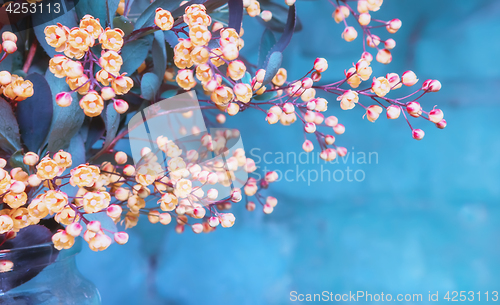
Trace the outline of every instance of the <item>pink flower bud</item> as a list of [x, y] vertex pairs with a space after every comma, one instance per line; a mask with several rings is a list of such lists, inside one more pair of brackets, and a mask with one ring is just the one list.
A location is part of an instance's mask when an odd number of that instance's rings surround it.
[[340, 124], [336, 124], [333, 128], [334, 132], [339, 135], [344, 133], [345, 132], [345, 128], [344, 125]]
[[283, 105], [283, 110], [286, 114], [290, 114], [295, 112], [295, 108], [293, 104], [288, 102]]
[[429, 112], [429, 120], [432, 122], [437, 124], [438, 123], [443, 119], [444, 115], [444, 113], [439, 109], [434, 109]]
[[407, 111], [411, 116], [418, 117], [421, 115], [422, 111], [422, 109], [419, 103], [417, 102], [411, 102], [407, 104], [406, 109]]
[[14, 193], [19, 193], [17, 194], [24, 192], [26, 186], [23, 182], [14, 180], [14, 181], [10, 186], [9, 190]]
[[226, 117], [225, 115], [221, 113], [222, 114], [218, 114], [216, 117], [216, 121], [220, 124], [224, 124], [226, 121]]
[[402, 78], [402, 83], [407, 86], [411, 86], [415, 85], [418, 81], [416, 74], [412, 71], [407, 71], [403, 73]]
[[369, 63], [373, 60], [373, 56], [368, 52], [367, 53], [366, 51], [362, 53], [361, 59], [362, 59], [368, 62]]
[[312, 87], [313, 83], [313, 80], [311, 78], [307, 77], [302, 80], [302, 86], [304, 89], [308, 89]]
[[390, 73], [386, 75], [386, 79], [387, 79], [391, 87], [391, 90], [397, 89], [401, 87], [402, 85], [400, 82], [400, 78], [398, 74], [396, 73]]
[[321, 73], [327, 70], [328, 66], [328, 63], [326, 59], [324, 58], [317, 58], [314, 63], [314, 68], [317, 72]]
[[425, 81], [422, 87], [423, 90], [431, 92], [436, 92], [440, 91], [442, 85], [441, 84], [438, 80], [429, 80]]
[[260, 15], [263, 21], [267, 22], [271, 20], [272, 18], [272, 12], [268, 10], [263, 10], [265, 11], [262, 11]]
[[101, 96], [103, 99], [104, 100], [109, 100], [115, 97], [115, 91], [110, 87], [103, 87], [101, 90]]
[[256, 205], [253, 201], [249, 201], [246, 205], [246, 209], [249, 211], [254, 211], [256, 207]]
[[316, 105], [315, 110], [319, 112], [325, 112], [327, 109], [328, 101], [326, 99], [322, 98], [317, 98], [316, 101]]
[[114, 204], [110, 204], [112, 205], [109, 205], [106, 211], [107, 214], [110, 218], [115, 219], [121, 216], [122, 212], [122, 208], [118, 205]]
[[71, 105], [73, 99], [72, 98], [71, 94], [67, 92], [61, 92], [57, 94], [56, 95], [56, 103], [61, 107], [67, 107]]
[[168, 225], [171, 221], [171, 219], [172, 219], [170, 214], [168, 213], [164, 213], [160, 214], [160, 223], [164, 225]]
[[275, 171], [271, 171], [267, 173], [266, 173], [265, 177], [265, 181], [269, 183], [275, 182], [278, 178], [279, 178], [277, 173]]
[[193, 232], [197, 234], [199, 234], [203, 232], [203, 225], [200, 223], [196, 223], [191, 226]]
[[321, 73], [317, 71], [314, 71], [311, 75], [311, 80], [312, 78], [313, 82], [317, 82], [321, 80]]
[[206, 212], [205, 208], [202, 206], [198, 206], [193, 209], [193, 214], [194, 218], [199, 219], [203, 218], [205, 216]]
[[218, 193], [217, 189], [212, 189], [208, 190], [207, 194], [207, 198], [211, 200], [213, 200], [217, 199], [218, 195]]
[[378, 118], [381, 112], [382, 112], [382, 108], [380, 106], [376, 105], [369, 105], [371, 106], [367, 107], [366, 112], [367, 119], [371, 122], [375, 122]]
[[321, 125], [323, 123], [324, 119], [324, 115], [320, 113], [316, 113], [315, 116], [314, 124], [319, 125]]
[[444, 129], [447, 125], [447, 123], [445, 119], [443, 119], [435, 125], [437, 126], [437, 127], [441, 129]]
[[266, 204], [268, 204], [273, 207], [275, 207], [277, 205], [278, 201], [275, 197], [271, 196], [268, 196], [266, 199]]
[[87, 223], [87, 230], [89, 230], [95, 233], [98, 233], [101, 229], [101, 223], [98, 221], [89, 221], [91, 222]]
[[270, 124], [274, 124], [278, 122], [280, 118], [279, 116], [272, 112], [269, 112], [266, 117], [266, 121]]
[[265, 204], [263, 207], [263, 211], [265, 214], [269, 214], [273, 212], [274, 208], [270, 205], [269, 204]]
[[336, 150], [338, 155], [342, 157], [346, 156], [347, 153], [347, 149], [344, 147], [338, 147]]
[[327, 145], [331, 145], [334, 144], [335, 140], [335, 137], [331, 135], [326, 135], [325, 138], [325, 142]]
[[358, 18], [358, 22], [363, 26], [367, 26], [371, 21], [371, 15], [368, 13], [361, 13]]
[[228, 43], [223, 47], [222, 51], [224, 58], [228, 60], [233, 60], [239, 57], [239, 52], [238, 47], [236, 43]]
[[256, 73], [255, 80], [260, 83], [261, 83], [265, 80], [264, 79], [266, 72], [264, 69], [259, 69]]
[[325, 119], [325, 124], [330, 127], [333, 127], [337, 125], [338, 123], [338, 118], [334, 116], [330, 116]]
[[135, 167], [131, 165], [126, 165], [123, 169], [123, 174], [127, 176], [131, 176], [134, 175], [135, 171]]
[[77, 222], [74, 222], [70, 224], [65, 229], [68, 234], [74, 237], [76, 237], [80, 235], [82, 231], [83, 228], [81, 224]]
[[396, 43], [394, 39], [387, 39], [384, 44], [385, 48], [389, 50], [393, 49], [396, 45]]
[[350, 13], [349, 9], [345, 6], [340, 6], [333, 12], [332, 16], [337, 24], [341, 22], [350, 15]]
[[14, 42], [15, 44], [17, 41], [17, 37], [14, 33], [7, 31], [6, 31], [2, 33], [2, 40], [4, 41], [9, 40]]
[[122, 114], [126, 112], [129, 108], [129, 106], [127, 102], [121, 99], [116, 99], [113, 104], [114, 108], [115, 109], [117, 113]]
[[354, 27], [353, 27], [349, 26], [351, 27], [346, 27], [341, 36], [342, 36], [342, 38], [348, 42], [350, 42], [356, 39], [357, 35], [358, 35], [356, 29], [355, 31]]
[[31, 174], [28, 179], [28, 183], [31, 187], [35, 187], [39, 186], [42, 182], [42, 180], [35, 174]]
[[387, 31], [392, 34], [396, 33], [400, 28], [401, 28], [402, 24], [401, 20], [397, 19], [392, 19], [394, 20], [389, 21], [386, 26]]
[[213, 185], [217, 183], [218, 181], [218, 175], [216, 173], [210, 172], [209, 174], [208, 172], [207, 179], [207, 183]]
[[29, 152], [25, 154], [23, 158], [23, 163], [30, 166], [33, 166], [37, 164], [39, 160], [39, 156], [35, 153], [33, 152]]
[[306, 123], [304, 127], [305, 132], [310, 133], [314, 133], [316, 130], [316, 124], [314, 123]]
[[219, 85], [218, 81], [214, 79], [210, 79], [205, 85], [205, 89], [206, 87], [207, 91], [212, 92], [216, 90]]
[[314, 99], [310, 100], [308, 103], [307, 101], [306, 108], [310, 111], [311, 111], [315, 110], [316, 106], [316, 99]]
[[114, 157], [116, 162], [116, 163], [121, 165], [126, 163], [128, 158], [127, 154], [126, 153], [122, 151], [118, 151], [118, 153], [117, 151]]
[[380, 49], [377, 54], [376, 56], [376, 60], [381, 63], [384, 64], [388, 64], [392, 61], [392, 57], [391, 52], [387, 49]]
[[399, 106], [391, 105], [386, 109], [387, 113], [387, 118], [390, 119], [396, 119], [400, 116], [401, 110], [401, 109]]
[[425, 134], [423, 130], [419, 129], [414, 129], [412, 132], [412, 137], [417, 140], [419, 140], [423, 139], [423, 138]]
[[17, 51], [17, 46], [15, 42], [10, 40], [4, 40], [2, 43], [2, 47], [4, 51], [8, 54], [11, 54]]
[[122, 245], [126, 244], [128, 242], [129, 236], [126, 232], [118, 232], [114, 234], [114, 239], [117, 244]]
[[311, 152], [314, 148], [313, 143], [309, 140], [305, 140], [302, 146], [303, 150], [306, 152]]
[[320, 153], [320, 158], [328, 162], [331, 161], [333, 161], [337, 156], [337, 151], [331, 148], [328, 148], [324, 150]]

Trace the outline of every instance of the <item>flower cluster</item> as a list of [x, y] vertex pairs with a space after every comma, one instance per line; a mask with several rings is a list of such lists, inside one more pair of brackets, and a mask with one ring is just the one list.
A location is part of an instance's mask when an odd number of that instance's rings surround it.
[[[119, 53], [124, 43], [123, 39], [124, 33], [120, 28], [111, 29], [109, 28], [103, 29], [98, 20], [88, 14], [81, 19], [79, 27], [69, 28], [61, 24], [49, 26], [44, 29], [46, 42], [57, 51], [65, 54], [53, 56], [49, 63], [49, 69], [57, 78], [65, 78], [72, 92], [59, 92], [56, 97], [57, 104], [62, 107], [66, 107], [72, 104], [72, 93], [77, 92], [83, 97], [78, 101], [86, 116], [93, 117], [100, 115], [104, 108], [106, 101], [112, 100], [115, 110], [119, 113], [125, 113], [128, 109], [128, 103], [122, 99], [114, 98], [118, 95], [124, 95], [133, 87], [134, 81], [124, 73], [120, 74], [120, 70], [124, 60]], [[102, 49], [99, 59], [91, 49], [96, 44], [96, 39], [100, 45]], [[100, 66], [100, 71], [94, 71], [94, 65]]]

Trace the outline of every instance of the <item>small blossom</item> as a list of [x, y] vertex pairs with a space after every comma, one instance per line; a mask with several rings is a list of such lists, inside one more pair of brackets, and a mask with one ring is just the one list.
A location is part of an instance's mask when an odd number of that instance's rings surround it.
[[348, 90], [342, 95], [337, 98], [337, 100], [341, 100], [340, 105], [343, 110], [348, 110], [354, 108], [356, 103], [358, 103], [359, 99], [358, 93], [356, 91]]
[[44, 157], [37, 166], [37, 176], [41, 179], [45, 180], [46, 179], [52, 179], [57, 176], [60, 170], [56, 162], [48, 157]]
[[336, 150], [331, 148], [328, 148], [324, 150], [320, 153], [320, 158], [328, 162], [333, 161], [337, 156], [337, 152]]
[[174, 20], [171, 13], [167, 10], [162, 9], [157, 7], [154, 22], [161, 30], [165, 31], [169, 30], [173, 27], [174, 21]]
[[235, 219], [234, 215], [231, 213], [223, 213], [219, 214], [219, 220], [222, 227], [226, 228], [231, 227], [234, 225]]
[[93, 16], [89, 15], [85, 15], [81, 20], [79, 25], [80, 29], [87, 31], [94, 40], [99, 38], [103, 31], [103, 29], [99, 23], [99, 19], [95, 19]]
[[417, 140], [421, 140], [425, 136], [425, 132], [423, 130], [419, 129], [413, 129], [412, 132], [412, 137]]
[[369, 79], [372, 73], [372, 69], [370, 66], [370, 62], [362, 59], [355, 65], [356, 70], [356, 74], [358, 75], [361, 80], [365, 81]]
[[368, 107], [367, 108], [366, 113], [367, 119], [371, 122], [375, 122], [378, 118], [382, 111], [382, 109], [380, 106], [376, 105], [372, 105]]
[[120, 70], [123, 63], [123, 60], [121, 56], [115, 51], [109, 50], [111, 51], [102, 52], [99, 61], [100, 66], [105, 70], [111, 73], [118, 73]]
[[371, 15], [368, 13], [361, 13], [358, 18], [358, 22], [363, 26], [367, 26], [371, 21]]
[[394, 90], [400, 88], [402, 85], [399, 75], [395, 73], [390, 73], [386, 75], [386, 78], [390, 84], [391, 90]]
[[104, 108], [104, 103], [102, 98], [97, 92], [92, 90], [88, 93], [81, 99], [80, 100], [79, 104], [80, 106], [83, 110], [86, 115], [90, 117], [95, 117], [99, 115], [100, 115]]
[[340, 124], [338, 124], [333, 127], [334, 132], [339, 135], [344, 133], [345, 132], [345, 128], [344, 125]]
[[57, 233], [52, 236], [52, 241], [54, 245], [54, 246], [57, 250], [68, 249], [72, 247], [74, 243], [74, 237], [63, 230], [59, 230]]
[[349, 9], [345, 6], [338, 6], [332, 15], [332, 16], [337, 24], [341, 22], [350, 15], [350, 13]]
[[402, 24], [401, 20], [397, 19], [392, 19], [394, 20], [389, 21], [386, 26], [387, 31], [392, 34], [396, 33], [400, 28], [401, 28]]
[[429, 115], [429, 120], [434, 123], [438, 124], [439, 122], [443, 120], [444, 114], [440, 109], [434, 109], [430, 111], [428, 117]]
[[373, 80], [371, 89], [376, 95], [380, 97], [384, 97], [386, 94], [390, 92], [391, 88], [391, 87], [388, 80], [384, 77], [380, 77]]
[[53, 160], [57, 163], [59, 167], [63, 168], [67, 168], [71, 166], [72, 164], [72, 157], [70, 153], [60, 150], [60, 151], [55, 154], [54, 155]]
[[357, 68], [353, 67], [348, 70], [345, 73], [347, 79], [347, 83], [353, 88], [358, 88], [361, 82], [361, 79], [357, 73], [356, 74], [356, 69]]
[[338, 123], [338, 118], [334, 116], [330, 116], [325, 119], [325, 124], [330, 127], [333, 127], [337, 125]]
[[29, 152], [25, 154], [23, 158], [23, 163], [30, 166], [33, 166], [37, 164], [39, 160], [39, 156], [35, 153], [33, 152]]
[[260, 3], [258, 1], [253, 0], [250, 4], [246, 9], [247, 12], [250, 17], [255, 17], [259, 15], [261, 11], [260, 7]]
[[112, 241], [110, 237], [103, 233], [97, 233], [95, 236], [88, 241], [89, 247], [92, 251], [102, 251], [108, 248], [110, 245]]
[[189, 37], [190, 39], [192, 44], [196, 46], [206, 46], [212, 37], [210, 32], [205, 25], [196, 24], [191, 27], [190, 26]]
[[110, 203], [111, 197], [108, 192], [87, 192], [83, 197], [83, 207], [86, 213], [95, 213], [107, 208], [108, 207]]
[[386, 49], [380, 49], [377, 54], [376, 59], [379, 62], [385, 64], [389, 64], [392, 60], [392, 56], [390, 51]]
[[331, 145], [334, 144], [335, 140], [335, 137], [331, 135], [326, 135], [325, 138], [325, 142], [327, 145]]
[[[23, 191], [19, 193], [16, 193], [12, 191], [9, 191], [8, 193], [4, 195], [3, 200], [9, 207], [13, 209], [18, 208], [24, 205], [27, 201], [27, 194]], [[16, 182], [20, 183], [24, 185], [23, 183], [17, 181], [13, 183], [14, 186]], [[11, 187], [12, 189], [12, 184]]]
[[193, 71], [188, 69], [184, 69], [186, 70], [179, 70], [178, 74], [177, 75], [176, 80], [179, 86], [185, 90], [189, 90], [193, 88], [196, 84], [196, 82], [193, 76]]
[[124, 32], [120, 29], [119, 28], [111, 29], [107, 28], [99, 37], [99, 41], [102, 45], [103, 49], [111, 50], [113, 51], [117, 51], [117, 52], [122, 48], [123, 44], [123, 40]]
[[409, 102], [406, 107], [407, 111], [411, 116], [418, 117], [421, 115], [422, 111], [422, 109], [419, 103], [417, 102]]
[[80, 235], [83, 229], [82, 225], [81, 224], [77, 222], [73, 222], [66, 226], [65, 230], [70, 236], [76, 237]]
[[396, 119], [400, 116], [401, 110], [402, 109], [398, 106], [395, 105], [391, 105], [386, 109], [387, 113], [387, 118], [390, 119]]
[[[272, 83], [276, 86], [282, 86], [286, 81], [287, 77], [287, 73], [286, 69], [282, 68], [280, 68], [274, 77], [273, 76]], [[319, 65], [318, 68], [320, 68]], [[325, 61], [326, 63], [326, 60]]]
[[437, 127], [441, 129], [444, 129], [447, 125], [447, 123], [445, 119], [443, 119], [435, 125], [437, 126]]
[[219, 86], [212, 92], [211, 97], [211, 99], [215, 104], [220, 105], [226, 105], [234, 99], [234, 93], [231, 88], [230, 88], [226, 86]]
[[393, 49], [396, 45], [396, 43], [394, 39], [389, 39], [387, 40], [386, 40], [384, 44], [385, 48], [389, 50]]
[[235, 80], [239, 80], [244, 76], [246, 71], [246, 67], [244, 63], [243, 62], [238, 60], [233, 60], [235, 61], [230, 62], [227, 67], [227, 74], [231, 79]]
[[412, 71], [407, 71], [403, 73], [402, 78], [402, 83], [406, 86], [412, 86], [418, 82], [418, 80], [416, 74]]
[[78, 78], [66, 78], [66, 81], [69, 86], [71, 90], [75, 90], [82, 95], [84, 95], [88, 93], [90, 86], [90, 82], [87, 76], [85, 74]]
[[44, 31], [46, 43], [53, 47], [59, 52], [63, 51], [66, 46], [66, 44], [68, 37], [69, 33], [69, 29], [67, 27], [63, 26], [60, 24], [57, 25], [53, 25], [45, 27]]
[[381, 41], [379, 36], [373, 34], [366, 37], [366, 43], [367, 43], [369, 47], [376, 48], [380, 43]]
[[71, 170], [70, 184], [74, 186], [85, 187], [91, 187], [96, 182], [100, 175], [100, 171], [98, 167], [93, 165], [79, 165], [79, 166]]
[[16, 52], [17, 50], [17, 46], [15, 42], [14, 41], [6, 40], [2, 42], [2, 49], [8, 54], [12, 54]]
[[121, 99], [115, 99], [113, 103], [113, 106], [116, 112], [120, 114], [123, 114], [127, 112], [129, 108], [129, 104], [125, 101]]
[[132, 79], [126, 76], [125, 77], [126, 73], [121, 74], [123, 75], [118, 76], [111, 81], [111, 86], [117, 95], [123, 95], [129, 92], [129, 90], [133, 87], [134, 83]]
[[241, 83], [239, 83], [234, 86], [233, 90], [237, 100], [243, 102], [243, 103], [247, 103], [251, 100], [252, 96], [253, 95], [252, 90], [249, 84]]
[[70, 30], [68, 37], [68, 42], [70, 46], [78, 50], [85, 52], [93, 45], [93, 40], [94, 40], [90, 34], [85, 30], [80, 29], [75, 27]]
[[44, 202], [43, 203], [47, 208], [49, 210], [50, 214], [57, 213], [63, 210], [68, 203], [68, 198], [67, 194], [61, 191], [52, 190], [48, 190], [40, 199]]
[[314, 148], [314, 147], [313, 143], [309, 140], [305, 140], [302, 146], [303, 150], [306, 152], [311, 152]]
[[114, 234], [114, 239], [117, 244], [122, 245], [126, 244], [128, 242], [129, 236], [126, 232], [118, 232]]
[[354, 27], [346, 27], [341, 36], [342, 36], [342, 38], [348, 42], [350, 42], [356, 39], [357, 35], [358, 35], [356, 29], [355, 31]]
[[67, 107], [71, 105], [73, 99], [70, 93], [66, 92], [61, 92], [57, 94], [56, 95], [56, 102], [58, 106], [63, 107]]
[[9, 215], [7, 215], [3, 214], [5, 215], [0, 215], [0, 234], [3, 234], [12, 230], [14, 226], [14, 223], [12, 219]]

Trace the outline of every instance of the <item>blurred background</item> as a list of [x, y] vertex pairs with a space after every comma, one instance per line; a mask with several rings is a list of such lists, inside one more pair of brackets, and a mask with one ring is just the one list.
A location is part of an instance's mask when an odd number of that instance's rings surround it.
[[[123, 246], [113, 245], [103, 253], [94, 253], [86, 247], [78, 257], [78, 266], [82, 273], [96, 284], [105, 304], [290, 304], [290, 292], [305, 293], [364, 291], [369, 293], [404, 294], [422, 293], [426, 302], [428, 293], [439, 291], [441, 297], [447, 291], [493, 291], [500, 286], [500, 221], [500, 136], [499, 104], [500, 68], [500, 1], [494, 0], [385, 0], [380, 11], [373, 13], [373, 18], [387, 20], [398, 17], [403, 23], [401, 30], [391, 37], [383, 28], [373, 33], [384, 39], [392, 37], [397, 43], [390, 66], [373, 63], [374, 77], [413, 69], [420, 79], [419, 85], [428, 78], [439, 79], [443, 85], [441, 92], [429, 94], [420, 101], [427, 110], [438, 104], [444, 112], [449, 127], [441, 131], [425, 120], [412, 120], [414, 127], [425, 129], [426, 135], [422, 141], [414, 141], [403, 117], [393, 122], [382, 117], [374, 124], [362, 118], [364, 112], [358, 107], [350, 111], [341, 111], [334, 96], [329, 96], [329, 113], [336, 115], [346, 127], [345, 134], [337, 137], [337, 143], [356, 153], [356, 159], [334, 164], [301, 164], [292, 160], [287, 164], [276, 164], [277, 153], [300, 152], [303, 136], [299, 125], [287, 127], [266, 124], [261, 114], [251, 110], [228, 121], [230, 126], [240, 129], [248, 156], [257, 160], [267, 152], [268, 165], [262, 159], [259, 166], [281, 171], [292, 170], [289, 177], [303, 170], [307, 179], [307, 170], [351, 171], [351, 179], [324, 180], [311, 183], [298, 179], [276, 182], [265, 194], [277, 197], [279, 202], [272, 215], [264, 215], [261, 210], [246, 212], [243, 202], [232, 206], [237, 220], [232, 229], [219, 228], [214, 233], [197, 235], [187, 230], [183, 235], [175, 234], [173, 226], [150, 225], [145, 218], [130, 233], [130, 242]], [[331, 17], [334, 7], [326, 1], [298, 1], [297, 7], [304, 29], [295, 35], [285, 54], [283, 66], [288, 69], [290, 78], [298, 78], [308, 71], [316, 57], [325, 57], [329, 62], [329, 69], [323, 76], [324, 82], [341, 79], [344, 71], [359, 59], [362, 49], [360, 38], [349, 44], [340, 39], [343, 25], [337, 25]], [[241, 52], [251, 60], [257, 61], [256, 51], [264, 28], [253, 19], [245, 17], [245, 47]], [[358, 164], [358, 153], [374, 153], [370, 164]], [[399, 89], [394, 96], [403, 96], [406, 89]], [[353, 179], [353, 171], [359, 171], [358, 176], [359, 183]]]

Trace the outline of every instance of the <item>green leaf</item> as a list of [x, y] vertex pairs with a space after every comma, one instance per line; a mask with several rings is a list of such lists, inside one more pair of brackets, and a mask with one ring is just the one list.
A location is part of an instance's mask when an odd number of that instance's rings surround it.
[[70, 90], [64, 79], [55, 77], [48, 69], [45, 76], [45, 77], [50, 87], [52, 94], [53, 115], [48, 138], [48, 145], [46, 151], [55, 152], [68, 147], [72, 138], [79, 130], [83, 123], [85, 116], [82, 109], [80, 108], [77, 93], [72, 94], [73, 101], [71, 105], [67, 107], [61, 107], [56, 104], [55, 99], [56, 94], [62, 92], [69, 92]]
[[[88, 14], [92, 15], [94, 18], [98, 18], [102, 27], [104, 28], [107, 26], [107, 22], [112, 20], [118, 7], [120, 0], [81, 0], [76, 4], [75, 8], [78, 18], [80, 19]], [[107, 13], [109, 8], [109, 14]]]
[[158, 31], [154, 33], [154, 38], [152, 48], [152, 56], [154, 64], [153, 69], [153, 73], [159, 78], [157, 79], [163, 80], [164, 74], [166, 70], [167, 64], [167, 55], [165, 37], [162, 31]]
[[39, 74], [35, 73], [30, 75], [26, 78], [33, 83], [34, 95], [17, 104], [16, 115], [20, 128], [22, 141], [30, 151], [38, 153], [46, 138], [49, 131], [53, 115], [52, 98], [52, 94], [49, 85], [44, 77]]
[[271, 92], [267, 92], [260, 95], [256, 95], [252, 98], [255, 100], [264, 101], [269, 100], [277, 96], [277, 92], [275, 91]]
[[9, 153], [13, 153], [21, 149], [21, 144], [20, 139], [19, 128], [18, 124], [11, 107], [9, 103], [2, 98], [0, 98], [0, 149], [5, 151]]
[[151, 47], [152, 41], [152, 35], [151, 35], [135, 40], [128, 43], [124, 45], [121, 51], [121, 55], [123, 60], [123, 64], [121, 68], [121, 72], [125, 72], [129, 75], [133, 74], [145, 60], [149, 51]]
[[120, 114], [116, 112], [114, 108], [113, 103], [109, 103], [106, 109], [106, 118], [105, 122], [106, 126], [106, 134], [105, 141], [103, 147], [107, 147], [112, 142], [116, 135], [119, 126], [120, 120]]
[[247, 84], [251, 85], [251, 82], [252, 78], [249, 72], [245, 72], [245, 74], [241, 80], [241, 82]]
[[161, 83], [157, 76], [153, 73], [146, 73], [142, 78], [141, 83], [141, 87], [142, 97], [145, 99], [150, 101], [154, 99], [159, 88], [161, 84]]
[[265, 29], [262, 36], [260, 45], [259, 50], [258, 66], [263, 68], [265, 60], [269, 54], [269, 53], [271, 49], [276, 43], [276, 39], [272, 31], [268, 29]]
[[171, 12], [175, 9], [178, 8], [181, 1], [177, 0], [158, 0], [151, 3], [144, 12], [140, 15], [135, 24], [135, 30], [155, 25], [154, 24], [154, 17], [156, 13], [156, 9], [160, 7]]
[[174, 96], [177, 95], [178, 90], [167, 90], [160, 94], [161, 98], [166, 99]]
[[125, 34], [126, 35], [130, 34], [134, 29], [134, 23], [124, 16], [118, 16], [113, 19], [113, 25], [115, 28], [119, 28], [122, 29]]
[[[44, 30], [46, 26], [53, 25], [60, 23], [70, 28], [78, 26], [74, 9], [73, 9], [68, 12], [52, 20], [42, 23], [47, 19], [41, 14], [32, 14], [33, 22], [35, 24], [40, 24], [34, 27], [35, 35], [39, 43], [45, 51], [50, 57], [60, 53], [55, 51], [55, 48], [48, 45], [45, 39], [45, 35]], [[85, 2], [84, 0], [79, 2]]]
[[263, 85], [265, 85], [271, 81], [272, 79], [276, 74], [281, 66], [283, 56], [281, 52], [276, 51], [271, 54], [267, 62], [266, 69], [265, 67], [266, 73], [263, 81]]

